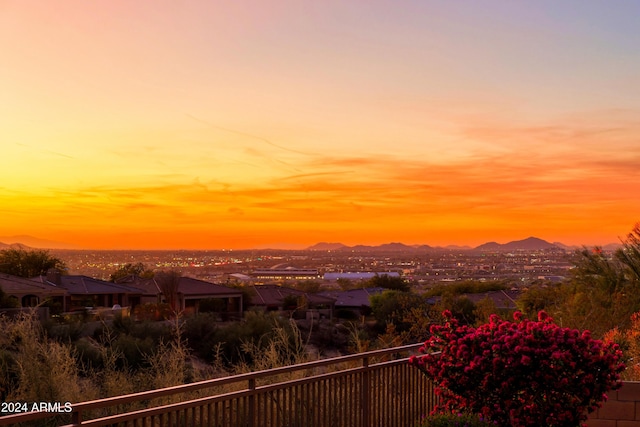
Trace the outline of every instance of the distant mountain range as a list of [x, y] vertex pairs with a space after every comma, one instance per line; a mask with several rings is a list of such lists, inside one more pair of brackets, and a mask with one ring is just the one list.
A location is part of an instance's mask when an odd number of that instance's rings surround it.
[[[495, 242], [488, 242], [476, 247], [452, 245], [445, 246], [411, 245], [395, 242], [374, 246], [364, 245], [348, 246], [341, 243], [330, 243], [324, 242], [318, 243], [305, 249], [312, 251], [348, 251], [381, 252], [433, 251], [450, 250], [469, 250], [489, 252], [507, 252], [517, 250], [538, 250], [561, 249], [572, 251], [580, 248], [582, 246], [568, 246], [558, 242], [551, 243], [537, 237], [530, 237], [525, 239], [502, 244]], [[26, 249], [82, 249], [76, 246], [66, 243], [48, 240], [26, 235], [17, 236], [0, 236], [0, 250], [9, 248]], [[622, 246], [619, 242], [602, 246], [604, 250], [615, 250]]]
[[28, 248], [51, 249], [78, 249], [77, 246], [66, 243], [48, 240], [26, 235], [18, 235], [14, 236], [0, 236], [0, 249], [9, 247], [26, 249]]
[[5, 249], [18, 249], [27, 250], [32, 249], [31, 247], [18, 243], [7, 244], [2, 242], [0, 242], [0, 250]]
[[[386, 252], [415, 251], [444, 250], [442, 249], [457, 250], [469, 250], [485, 252], [507, 252], [519, 250], [544, 250], [561, 249], [570, 251], [578, 249], [578, 246], [568, 246], [558, 242], [551, 243], [536, 237], [529, 237], [525, 239], [514, 241], [502, 244], [495, 242], [488, 242], [474, 248], [467, 246], [459, 246], [451, 245], [444, 247], [434, 247], [427, 245], [413, 245], [411, 246], [400, 243], [391, 243], [374, 246], [357, 245], [355, 246], [348, 246], [341, 243], [328, 243], [324, 242], [318, 243], [306, 249], [316, 251], [363, 251]], [[621, 246], [618, 244], [611, 244], [603, 247], [606, 250], [614, 250]]]
[[348, 246], [341, 243], [332, 243], [320, 242], [306, 249], [308, 250], [319, 251], [340, 251], [344, 250], [353, 251], [407, 251], [421, 249], [425, 250], [433, 249], [430, 245], [410, 246], [400, 243], [389, 243], [376, 246], [359, 245], [353, 246]]

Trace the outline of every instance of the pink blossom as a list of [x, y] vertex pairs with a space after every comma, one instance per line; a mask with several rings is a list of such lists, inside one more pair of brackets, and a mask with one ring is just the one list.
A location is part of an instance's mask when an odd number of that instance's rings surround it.
[[[442, 398], [442, 408], [450, 410], [466, 410], [480, 414], [499, 425], [511, 425], [515, 427], [536, 427], [550, 424], [575, 426], [586, 420], [587, 413], [595, 410], [606, 397], [605, 391], [620, 387], [619, 374], [623, 371], [622, 354], [617, 345], [591, 339], [590, 333], [558, 327], [545, 312], [539, 312], [538, 321], [523, 319], [521, 314], [514, 315], [515, 323], [504, 321], [495, 315], [491, 316], [490, 323], [476, 327], [461, 325], [452, 316], [445, 325], [436, 325], [431, 328], [432, 335], [424, 344], [424, 355], [411, 358], [409, 363], [421, 369], [436, 385], [436, 391]], [[438, 356], [431, 352], [441, 352]]]

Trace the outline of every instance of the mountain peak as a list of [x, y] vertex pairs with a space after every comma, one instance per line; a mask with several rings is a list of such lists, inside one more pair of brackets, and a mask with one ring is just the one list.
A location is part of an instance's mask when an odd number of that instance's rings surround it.
[[524, 250], [537, 250], [558, 249], [558, 246], [536, 237], [531, 236], [525, 239], [509, 242], [504, 244], [500, 244], [496, 242], [489, 242], [475, 248], [475, 250], [488, 251], [501, 251]]
[[333, 243], [321, 242], [307, 248], [307, 250], [326, 251], [340, 250], [341, 249], [347, 248], [347, 246], [341, 243]]
[[31, 248], [21, 243], [12, 243], [8, 244], [0, 241], [0, 250], [5, 249], [11, 249], [26, 250], [30, 250]]
[[77, 249], [76, 246], [66, 243], [48, 240], [26, 235], [16, 235], [12, 236], [0, 236], [0, 242], [9, 245], [22, 245], [26, 247], [42, 249]]

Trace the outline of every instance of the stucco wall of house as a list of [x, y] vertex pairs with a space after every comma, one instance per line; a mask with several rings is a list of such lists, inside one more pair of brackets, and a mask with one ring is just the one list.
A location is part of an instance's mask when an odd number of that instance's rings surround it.
[[607, 401], [596, 412], [592, 413], [587, 422], [587, 427], [640, 427], [640, 382], [625, 382], [619, 390], [609, 392]]

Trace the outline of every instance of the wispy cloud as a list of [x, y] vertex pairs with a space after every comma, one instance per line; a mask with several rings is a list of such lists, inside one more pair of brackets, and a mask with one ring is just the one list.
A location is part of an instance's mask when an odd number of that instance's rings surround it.
[[75, 157], [61, 152], [55, 151], [50, 150], [21, 143], [15, 143], [15, 145], [26, 148], [32, 150], [37, 151], [59, 157], [61, 157], [69, 159], [75, 159]]
[[216, 125], [209, 122], [196, 117], [190, 114], [186, 114], [186, 116], [193, 120], [205, 125], [209, 128], [219, 130], [236, 135], [247, 138], [251, 140], [258, 141], [281, 150], [286, 151], [291, 153], [307, 155], [312, 155], [313, 153], [298, 150], [275, 143], [268, 139], [261, 136], [254, 135], [249, 133]]

